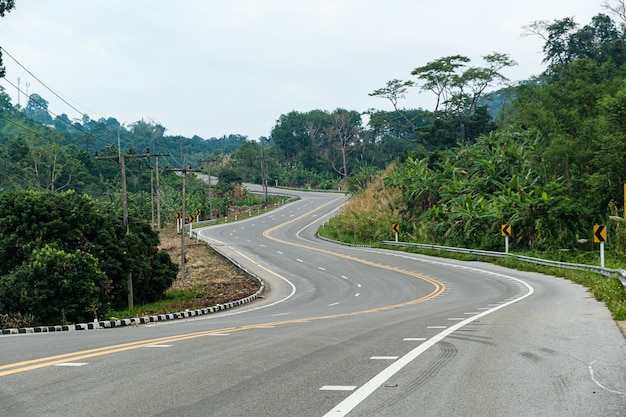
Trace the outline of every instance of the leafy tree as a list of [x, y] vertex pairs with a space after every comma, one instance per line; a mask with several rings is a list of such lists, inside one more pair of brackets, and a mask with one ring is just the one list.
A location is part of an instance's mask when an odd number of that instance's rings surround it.
[[28, 260], [13, 270], [7, 275], [0, 277], [0, 311], [9, 312], [27, 312], [34, 315], [38, 323], [55, 323], [82, 322], [94, 320], [93, 310], [105, 311], [108, 307], [107, 298], [110, 291], [110, 282], [98, 266], [98, 260], [88, 253], [78, 250], [71, 253], [67, 253], [50, 245], [46, 245], [42, 248], [33, 250]]
[[[14, 109], [11, 100], [10, 96], [6, 93], [6, 89], [2, 86], [0, 84], [0, 113], [5, 112], [12, 112]], [[0, 65], [1, 67], [1, 63], [0, 61]]]
[[261, 183], [261, 154], [261, 145], [255, 141], [247, 141], [240, 144], [239, 148], [231, 155], [230, 165], [232, 170], [236, 171], [241, 180], [251, 182]]
[[372, 96], [387, 99], [392, 105], [397, 115], [401, 118], [406, 125], [410, 126], [414, 133], [417, 129], [414, 120], [403, 111], [399, 106], [400, 100], [405, 99], [409, 88], [414, 87], [414, 82], [410, 81], [406, 81], [395, 79], [394, 80], [388, 81], [385, 87], [376, 90], [368, 95]]
[[422, 83], [421, 91], [432, 91], [436, 95], [435, 118], [439, 117], [440, 105], [445, 118], [453, 117], [458, 123], [458, 140], [465, 141], [468, 137], [468, 123], [479, 107], [480, 100], [487, 88], [509, 81], [499, 72], [503, 69], [517, 64], [507, 54], [493, 53], [482, 57], [487, 66], [481, 67], [472, 67], [466, 68], [466, 64], [470, 62], [469, 58], [459, 55], [441, 58], [425, 65], [414, 69], [411, 74], [417, 77]]
[[53, 120], [48, 111], [48, 102], [39, 95], [35, 93], [30, 95], [29, 100], [24, 110], [25, 115], [42, 124], [51, 124]]
[[[15, 6], [15, 0], [0, 0], [0, 17], [4, 17], [4, 15], [12, 10]], [[4, 77], [6, 73], [5, 69], [2, 64], [2, 58], [1, 49], [0, 51], [0, 78]]]
[[554, 70], [561, 66], [566, 66], [579, 59], [587, 58], [599, 64], [611, 61], [620, 66], [626, 62], [626, 37], [624, 37], [623, 28], [618, 28], [614, 21], [606, 14], [598, 14], [592, 18], [591, 23], [581, 28], [572, 17], [556, 20], [551, 23], [544, 21], [536, 21], [525, 27], [525, 35], [539, 36], [545, 42], [543, 47], [544, 55], [543, 62], [549, 64], [545, 74], [554, 75]]
[[[98, 286], [98, 305], [110, 305], [116, 308], [126, 305], [127, 297], [126, 283], [129, 272], [136, 277], [137, 299], [143, 302], [157, 300], [169, 286], [175, 277], [176, 268], [167, 257], [157, 252], [158, 237], [146, 223], [131, 223], [129, 234], [119, 218], [98, 207], [97, 203], [85, 196], [80, 197], [73, 191], [63, 193], [22, 192], [0, 194], [0, 258], [4, 259], [0, 267], [1, 284], [0, 289], [0, 300], [6, 300], [16, 289], [9, 285], [21, 285], [15, 277], [35, 277], [42, 269], [32, 269], [33, 260], [38, 257], [45, 260], [41, 268], [55, 273], [47, 282], [68, 290], [90, 284], [75, 282], [53, 284], [61, 276], [55, 272], [66, 268], [76, 268], [76, 275], [81, 268], [89, 273], [83, 277], [106, 286]], [[64, 299], [51, 297], [56, 292], [47, 287], [45, 294], [51, 295], [48, 303], [59, 311], [67, 310]], [[80, 253], [87, 254], [97, 261], [90, 270], [85, 267], [88, 257]], [[98, 270], [102, 271], [107, 280], [101, 281], [98, 277]], [[26, 307], [18, 308], [23, 313], [31, 313]], [[91, 304], [85, 304], [81, 308], [88, 309]], [[8, 307], [15, 308], [10, 302]], [[73, 307], [72, 311], [81, 310]]]

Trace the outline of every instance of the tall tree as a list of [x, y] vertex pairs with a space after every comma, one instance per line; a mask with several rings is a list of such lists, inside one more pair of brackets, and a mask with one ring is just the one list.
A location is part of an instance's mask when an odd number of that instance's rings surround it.
[[482, 96], [487, 88], [502, 84], [508, 80], [500, 71], [517, 64], [506, 54], [499, 53], [491, 53], [482, 57], [486, 65], [482, 67], [466, 67], [470, 60], [466, 57], [458, 55], [441, 58], [415, 69], [410, 73], [422, 81], [421, 91], [432, 91], [436, 96], [435, 119], [439, 116], [440, 106], [443, 106], [443, 117], [448, 118], [454, 118], [458, 124], [458, 140], [463, 141], [468, 140], [468, 121], [475, 114]]
[[51, 116], [48, 112], [48, 101], [39, 95], [35, 93], [30, 95], [27, 105], [24, 109], [24, 114], [29, 117], [41, 124], [50, 124], [54, 121]]
[[[15, 6], [15, 0], [0, 0], [0, 17], [4, 17], [4, 15], [12, 10]], [[4, 66], [3, 67], [1, 48], [0, 49], [0, 78], [4, 77], [6, 73]]]
[[331, 120], [330, 124], [324, 130], [324, 138], [322, 144], [322, 154], [329, 163], [334, 171], [341, 175], [344, 180], [348, 177], [349, 173], [348, 162], [348, 157], [356, 148], [360, 140], [361, 122], [361, 118], [359, 113], [355, 111], [350, 112], [343, 109], [336, 109], [330, 116]]

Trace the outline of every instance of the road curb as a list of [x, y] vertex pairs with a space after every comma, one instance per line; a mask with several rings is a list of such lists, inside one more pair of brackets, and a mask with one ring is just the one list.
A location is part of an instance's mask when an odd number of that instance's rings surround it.
[[22, 328], [0, 329], [0, 335], [30, 334], [35, 333], [45, 333], [101, 329], [122, 327], [182, 319], [200, 316], [226, 310], [249, 303], [262, 296], [265, 290], [264, 282], [259, 277], [251, 276], [254, 279], [260, 282], [260, 289], [254, 294], [244, 298], [226, 303], [204, 308], [172, 313], [162, 314], [133, 318], [101, 321], [89, 323], [82, 323], [70, 325], [41, 326], [35, 327]]

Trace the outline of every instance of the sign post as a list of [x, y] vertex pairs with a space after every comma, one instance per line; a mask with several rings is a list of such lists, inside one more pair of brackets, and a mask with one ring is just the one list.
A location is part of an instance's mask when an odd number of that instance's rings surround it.
[[177, 211], [176, 216], [177, 234], [180, 234], [182, 229], [181, 222], [182, 217], [182, 213], [178, 212]]
[[400, 225], [398, 224], [392, 224], [392, 231], [394, 232], [395, 236], [395, 242], [397, 243], [399, 240]]
[[593, 233], [594, 237], [594, 242], [600, 244], [600, 265], [603, 269], [605, 264], [604, 259], [604, 243], [606, 240], [606, 225], [594, 225], [594, 229]]
[[509, 236], [511, 236], [512, 230], [512, 228], [510, 224], [502, 224], [501, 227], [501, 235], [506, 238], [505, 239], [505, 253], [509, 254]]

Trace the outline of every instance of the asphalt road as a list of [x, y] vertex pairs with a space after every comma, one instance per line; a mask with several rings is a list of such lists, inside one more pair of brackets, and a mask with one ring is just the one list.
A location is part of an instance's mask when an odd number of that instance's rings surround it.
[[315, 231], [347, 198], [341, 194], [301, 193], [301, 200], [245, 221], [201, 229], [201, 238], [267, 282], [270, 288], [263, 299], [231, 311], [185, 320], [126, 328], [42, 334], [0, 336], [0, 416], [504, 416], [626, 416], [626, 343], [607, 310], [581, 287], [559, 278], [510, 270], [482, 263], [453, 261], [384, 250], [341, 246], [314, 238]]

